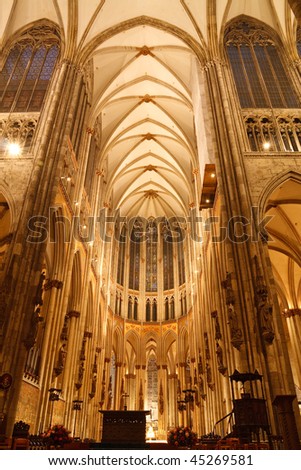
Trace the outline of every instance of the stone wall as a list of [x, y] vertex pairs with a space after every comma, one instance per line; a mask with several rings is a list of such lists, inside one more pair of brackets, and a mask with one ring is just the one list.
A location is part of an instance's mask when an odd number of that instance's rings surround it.
[[12, 210], [13, 222], [14, 226], [20, 214], [20, 212], [24, 203], [25, 194], [28, 186], [33, 164], [33, 158], [21, 158], [15, 159], [6, 157], [4, 158], [0, 158], [0, 190], [8, 199], [8, 203], [14, 206], [9, 208]]
[[248, 179], [249, 189], [251, 196], [253, 206], [257, 206], [260, 205], [262, 195], [268, 185], [279, 177], [279, 184], [281, 179], [282, 175], [291, 171], [301, 174], [301, 158], [300, 154], [295, 156], [284, 154], [270, 156], [264, 156], [252, 155], [244, 156], [244, 161], [247, 179]]
[[40, 394], [39, 388], [33, 384], [23, 381], [21, 385], [21, 390], [16, 416], [16, 422], [20, 421], [20, 420], [25, 422], [30, 425], [29, 433], [32, 433], [35, 425], [36, 411], [38, 408], [39, 392]]

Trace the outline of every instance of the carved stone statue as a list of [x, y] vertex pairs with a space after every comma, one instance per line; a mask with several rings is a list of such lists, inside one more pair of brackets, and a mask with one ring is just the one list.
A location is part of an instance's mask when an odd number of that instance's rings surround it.
[[243, 341], [242, 340], [242, 332], [240, 328], [239, 327], [237, 314], [235, 310], [234, 306], [231, 302], [228, 306], [228, 317], [230, 328], [231, 341], [232, 345], [238, 349], [239, 349]]
[[218, 367], [222, 366], [223, 368], [223, 351], [220, 345], [218, 344], [220, 343], [216, 343], [216, 351]]
[[217, 341], [216, 346], [216, 353], [217, 357], [218, 371], [222, 374], [224, 375], [226, 371], [226, 368], [223, 363], [223, 352], [222, 348]]
[[83, 382], [84, 372], [84, 361], [81, 361], [79, 365], [78, 372], [78, 379], [76, 384], [75, 384], [77, 389], [81, 388]]
[[107, 410], [111, 410], [112, 406], [112, 404], [113, 396], [112, 391], [109, 391], [108, 395], [108, 399]]
[[94, 398], [96, 391], [97, 375], [98, 374], [93, 374], [93, 376], [91, 386], [91, 392], [89, 394], [90, 399]]
[[67, 352], [66, 349], [66, 344], [64, 343], [61, 347], [58, 354], [58, 358], [56, 367], [54, 369], [56, 376], [60, 375], [63, 371], [66, 359]]
[[268, 301], [268, 296], [265, 291], [258, 300], [257, 308], [259, 317], [260, 327], [261, 333], [265, 341], [269, 343], [272, 343], [275, 335], [274, 334], [272, 319], [272, 313], [273, 309], [271, 304]]
[[38, 327], [39, 323], [43, 321], [43, 317], [41, 316], [40, 315], [40, 306], [36, 307], [32, 315], [30, 325], [29, 331], [24, 342], [26, 348], [29, 349], [33, 347], [35, 345], [36, 339], [38, 332]]
[[271, 344], [273, 341], [275, 335], [274, 334], [272, 318], [272, 313], [273, 309], [271, 305], [268, 300], [268, 290], [266, 284], [265, 286], [264, 278], [262, 274], [257, 256], [255, 254], [254, 258], [256, 274], [255, 300], [256, 305], [258, 314], [258, 319], [260, 327], [260, 331], [263, 338], [267, 343]]
[[206, 363], [206, 375], [208, 387], [213, 391], [215, 390], [215, 385], [212, 379], [212, 374], [211, 367], [209, 363]]
[[59, 353], [58, 366], [63, 369], [65, 364], [67, 352], [66, 349], [66, 344], [64, 343], [61, 347]]
[[231, 273], [227, 273], [226, 279], [222, 282], [222, 286], [226, 291], [226, 303], [228, 310], [228, 317], [230, 328], [231, 344], [239, 350], [241, 345], [243, 342], [242, 335], [242, 331], [239, 326], [237, 314], [234, 307], [235, 299], [234, 291], [232, 287], [232, 282]]
[[208, 334], [206, 331], [204, 334], [205, 350], [205, 356], [208, 361], [210, 358], [210, 352], [209, 345]]

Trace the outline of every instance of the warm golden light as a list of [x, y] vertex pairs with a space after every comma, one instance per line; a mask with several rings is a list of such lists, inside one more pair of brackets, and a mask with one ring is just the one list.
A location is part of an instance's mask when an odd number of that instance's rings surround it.
[[155, 434], [153, 430], [153, 427], [150, 425], [148, 430], [146, 434], [146, 438], [147, 440], [151, 440], [155, 439]]
[[265, 143], [264, 141], [263, 148], [266, 150], [268, 150], [270, 147], [271, 146], [270, 142], [266, 141]]
[[208, 204], [210, 203], [210, 200], [208, 199], [207, 198], [205, 202]]
[[7, 146], [9, 155], [13, 156], [17, 156], [21, 153], [21, 149], [19, 144], [11, 142], [11, 143], [7, 144], [9, 145]]
[[215, 176], [215, 173], [211, 173], [210, 177], [211, 175], [211, 178], [215, 178], [216, 174]]

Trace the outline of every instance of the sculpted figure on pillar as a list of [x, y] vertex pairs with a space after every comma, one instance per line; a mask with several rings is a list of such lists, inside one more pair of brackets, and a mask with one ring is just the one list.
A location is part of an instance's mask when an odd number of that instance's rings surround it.
[[215, 309], [215, 311], [211, 312], [211, 317], [214, 319], [215, 323], [215, 338], [217, 341], [221, 339], [222, 337], [221, 330], [218, 317], [218, 313]]
[[60, 375], [63, 371], [66, 359], [67, 352], [66, 349], [66, 344], [64, 343], [61, 347], [58, 354], [58, 358], [57, 365], [54, 370], [56, 375], [56, 376]]
[[60, 347], [59, 356], [59, 366], [63, 369], [65, 364], [67, 352], [66, 349], [66, 344], [63, 344], [61, 348]]
[[217, 341], [216, 346], [216, 353], [217, 357], [218, 371], [223, 375], [224, 375], [227, 369], [224, 365], [223, 360], [223, 350], [219, 343]]
[[208, 387], [213, 391], [215, 390], [215, 385], [212, 378], [212, 374], [211, 367], [209, 363], [206, 363], [206, 375]]
[[237, 313], [234, 307], [235, 301], [235, 297], [234, 292], [232, 286], [231, 273], [227, 273], [226, 279], [222, 282], [222, 286], [226, 291], [226, 302], [228, 309], [228, 321], [230, 328], [231, 344], [239, 350], [242, 343], [243, 343], [242, 336], [242, 331], [239, 325]]
[[89, 394], [90, 399], [94, 398], [96, 391], [97, 378], [97, 374], [93, 374], [91, 386], [91, 392]]
[[261, 273], [257, 256], [255, 256], [254, 259], [255, 263], [256, 275], [256, 286], [255, 301], [257, 310], [260, 329], [261, 334], [263, 338], [266, 342], [270, 344], [273, 342], [275, 334], [274, 335], [273, 323], [272, 318], [273, 308], [268, 299], [268, 290], [264, 282], [263, 277]]
[[233, 304], [229, 304], [228, 307], [228, 318], [230, 327], [231, 341], [232, 345], [238, 349], [239, 349], [243, 341], [242, 340], [242, 332], [238, 324], [238, 318]]
[[269, 303], [268, 298], [267, 292], [263, 292], [258, 298], [257, 303], [257, 308], [259, 317], [260, 327], [261, 333], [265, 341], [269, 343], [272, 343], [275, 335], [273, 330], [272, 317], [272, 313], [273, 309], [271, 304]]
[[34, 346], [35, 345], [38, 332], [38, 327], [39, 323], [43, 321], [43, 317], [40, 314], [40, 306], [36, 307], [32, 315], [30, 323], [29, 331], [24, 342], [25, 346], [28, 350]]
[[76, 384], [75, 384], [77, 389], [81, 388], [83, 382], [84, 372], [84, 361], [81, 361], [79, 365], [78, 374], [78, 379]]
[[36, 290], [36, 294], [33, 300], [34, 307], [29, 326], [28, 331], [26, 338], [24, 342], [25, 346], [28, 350], [30, 349], [35, 345], [38, 332], [38, 327], [39, 323], [43, 321], [43, 318], [40, 314], [41, 308], [40, 308], [43, 304], [43, 287], [46, 275], [43, 271], [40, 276], [39, 283]]

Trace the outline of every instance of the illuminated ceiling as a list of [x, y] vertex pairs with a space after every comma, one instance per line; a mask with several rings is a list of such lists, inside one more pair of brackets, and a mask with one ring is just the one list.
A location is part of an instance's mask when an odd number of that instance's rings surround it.
[[101, 125], [102, 143], [100, 165], [106, 170], [107, 190], [105, 197], [113, 210], [120, 207], [122, 214], [130, 216], [160, 216], [185, 215], [196, 200], [194, 183], [195, 179], [194, 170], [201, 167], [200, 178], [196, 179], [200, 186], [205, 164], [214, 164], [213, 158], [206, 143], [206, 135], [201, 135], [195, 116], [208, 113], [201, 102], [195, 108], [199, 93], [196, 76], [196, 56], [202, 65], [216, 56], [216, 51], [221, 47], [224, 27], [227, 22], [236, 16], [243, 14], [257, 18], [275, 28], [281, 37], [287, 37], [287, 27], [295, 21], [286, 1], [280, 0], [145, 0], [50, 0], [42, 2], [37, 0], [7, 0], [1, 3], [0, 26], [1, 44], [5, 45], [6, 38], [35, 21], [46, 18], [59, 26], [63, 42], [62, 55], [81, 66], [91, 63], [93, 84], [90, 123], [92, 128], [97, 117]]

